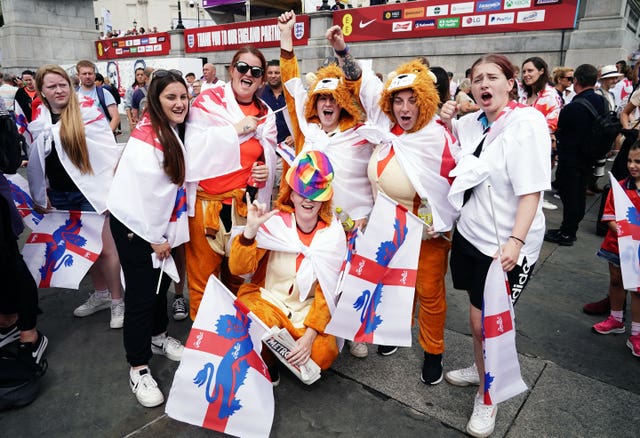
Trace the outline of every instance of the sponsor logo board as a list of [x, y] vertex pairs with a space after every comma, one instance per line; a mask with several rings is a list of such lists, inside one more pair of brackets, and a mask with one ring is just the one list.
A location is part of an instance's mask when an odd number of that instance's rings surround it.
[[435, 20], [431, 19], [429, 20], [418, 20], [414, 22], [414, 29], [431, 28], [435, 28], [436, 24]]
[[529, 8], [531, 5], [531, 0], [505, 0], [504, 4], [504, 8], [505, 10], [510, 9], [514, 9]]
[[440, 5], [428, 6], [426, 16], [439, 16], [446, 15], [448, 14], [449, 6], [448, 4], [443, 4], [445, 5]]
[[474, 10], [474, 2], [467, 2], [463, 3], [456, 3], [451, 5], [451, 15], [472, 13]]
[[513, 24], [515, 19], [515, 14], [516, 13], [512, 12], [507, 13], [489, 14], [489, 25], [496, 25]]
[[517, 19], [517, 23], [521, 23], [540, 22], [544, 21], [545, 17], [545, 10], [536, 10], [532, 11], [526, 11], [518, 12]]
[[392, 32], [404, 32], [411, 31], [412, 29], [412, 22], [410, 21], [403, 21], [401, 22], [394, 22], [392, 28]]
[[474, 15], [472, 16], [468, 16], [462, 17], [461, 24], [462, 22], [462, 27], [486, 26], [486, 15]]
[[501, 9], [502, 3], [501, 5], [501, 0], [482, 0], [484, 1], [479, 1], [476, 5], [476, 12], [484, 12], [497, 10]]
[[441, 18], [437, 20], [437, 28], [440, 29], [459, 28], [460, 26], [460, 17], [450, 17], [446, 18]]

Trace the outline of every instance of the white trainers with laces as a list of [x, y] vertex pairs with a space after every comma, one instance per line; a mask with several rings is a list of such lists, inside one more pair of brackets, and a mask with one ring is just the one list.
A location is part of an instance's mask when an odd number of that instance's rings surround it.
[[143, 407], [154, 407], [164, 403], [164, 397], [156, 382], [152, 376], [148, 367], [146, 367], [139, 370], [130, 369], [130, 379], [129, 383], [132, 391], [135, 394], [138, 401]]
[[469, 421], [467, 424], [466, 430], [469, 435], [480, 438], [488, 437], [494, 431], [497, 412], [497, 405], [487, 405], [482, 402], [482, 397], [476, 393], [473, 412]]
[[184, 348], [182, 344], [177, 340], [169, 336], [165, 333], [157, 336], [153, 336], [151, 342], [151, 348], [153, 354], [163, 355], [172, 360], [180, 362]]
[[111, 311], [110, 328], [114, 329], [118, 329], [123, 327], [125, 308], [124, 301], [119, 302], [121, 303], [115, 304], [111, 303]]
[[360, 358], [364, 358], [368, 356], [368, 348], [366, 343], [362, 342], [355, 342], [351, 341], [350, 343], [349, 350], [351, 354], [355, 357]]
[[542, 208], [548, 210], [556, 210], [558, 207], [554, 204], [550, 202], [543, 198], [542, 203]]
[[474, 362], [471, 366], [466, 368], [450, 371], [445, 374], [445, 379], [451, 384], [456, 386], [460, 386], [479, 385], [479, 377], [477, 368]]
[[93, 314], [97, 312], [111, 307], [111, 298], [110, 294], [102, 295], [97, 292], [93, 292], [85, 303], [76, 308], [73, 313], [77, 317], [85, 317]]

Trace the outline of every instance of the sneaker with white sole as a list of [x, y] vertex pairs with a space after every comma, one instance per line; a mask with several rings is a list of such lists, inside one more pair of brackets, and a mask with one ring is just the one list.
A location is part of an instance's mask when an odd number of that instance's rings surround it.
[[18, 351], [17, 355], [18, 359], [26, 363], [34, 364], [40, 364], [48, 344], [48, 338], [40, 332], [37, 331], [38, 338], [36, 342], [19, 342]]
[[188, 314], [187, 305], [186, 301], [183, 296], [175, 296], [172, 305], [173, 320], [183, 320], [187, 318]]
[[482, 402], [482, 397], [476, 393], [473, 412], [469, 421], [467, 424], [466, 430], [469, 435], [480, 438], [488, 437], [494, 431], [497, 412], [497, 405], [487, 405]]
[[117, 304], [111, 303], [111, 311], [110, 328], [114, 329], [118, 329], [123, 327], [125, 308], [124, 300]]
[[542, 208], [548, 210], [556, 210], [558, 207], [554, 204], [544, 199], [542, 201]]
[[360, 358], [364, 358], [368, 356], [368, 347], [366, 343], [362, 342], [355, 342], [351, 341], [350, 343], [349, 350], [351, 354], [355, 357]]
[[610, 314], [607, 319], [603, 321], [592, 326], [592, 330], [594, 333], [605, 334], [619, 334], [625, 332], [625, 325], [623, 321], [618, 321]]
[[131, 369], [129, 383], [131, 389], [140, 404], [145, 407], [154, 407], [164, 403], [164, 397], [156, 382], [152, 376], [148, 367], [137, 370]]
[[630, 348], [633, 355], [637, 357], [640, 357], [640, 334], [636, 334], [629, 337], [626, 343], [626, 345]]
[[98, 295], [98, 292], [93, 292], [85, 303], [76, 308], [73, 313], [77, 317], [85, 317], [93, 314], [97, 312], [111, 307], [111, 297], [109, 293], [105, 296]]
[[180, 361], [183, 353], [184, 347], [179, 341], [163, 333], [163, 334], [157, 336], [153, 336], [151, 342], [151, 348], [153, 354], [163, 355], [172, 360], [176, 361]]
[[10, 344], [18, 340], [20, 336], [20, 332], [18, 329], [16, 323], [10, 326], [5, 328], [0, 328], [0, 348]]
[[445, 379], [451, 384], [457, 386], [462, 386], [479, 385], [479, 376], [477, 368], [475, 363], [471, 366], [466, 368], [450, 371], [445, 374]]

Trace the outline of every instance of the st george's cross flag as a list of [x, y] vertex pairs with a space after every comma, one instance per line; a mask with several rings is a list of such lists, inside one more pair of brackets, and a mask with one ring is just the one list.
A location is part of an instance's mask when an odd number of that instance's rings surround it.
[[55, 287], [77, 289], [89, 269], [98, 258], [102, 250], [102, 232], [105, 216], [92, 212], [70, 211], [53, 211], [46, 214], [27, 239], [22, 252], [25, 261], [35, 281], [39, 288]]
[[327, 327], [326, 332], [345, 339], [382, 345], [411, 346], [411, 318], [423, 223], [420, 219], [382, 193], [378, 193], [365, 233], [357, 239], [356, 251], [352, 254], [348, 269], [338, 289], [341, 293], [337, 307]]
[[618, 229], [618, 241], [620, 260], [620, 265], [624, 289], [637, 290], [640, 286], [640, 214], [618, 181], [609, 172], [614, 203], [616, 224]]
[[527, 386], [522, 379], [515, 341], [515, 322], [507, 278], [503, 270], [499, 259], [494, 259], [489, 269], [485, 282], [482, 317], [483, 327], [483, 346], [485, 373], [484, 404], [495, 404], [509, 399], [527, 390]]
[[29, 229], [34, 230], [39, 223], [43, 219], [44, 215], [36, 212], [34, 208], [35, 204], [30, 195], [28, 181], [18, 173], [13, 175], [5, 175], [8, 181], [11, 192], [11, 195], [18, 212], [22, 218], [24, 223]]
[[215, 276], [210, 276], [199, 310], [188, 338], [180, 364], [173, 381], [165, 412], [174, 419], [239, 437], [269, 437], [274, 413], [273, 388], [267, 368], [260, 355], [262, 345], [260, 340], [267, 330], [263, 325]]

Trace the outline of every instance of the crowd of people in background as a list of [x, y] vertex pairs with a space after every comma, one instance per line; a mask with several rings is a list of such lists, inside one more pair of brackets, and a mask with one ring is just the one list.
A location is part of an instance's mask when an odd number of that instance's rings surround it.
[[[585, 197], [605, 190], [606, 205], [600, 220], [607, 223], [606, 236], [598, 255], [609, 263], [610, 285], [608, 298], [585, 305], [584, 312], [608, 316], [592, 328], [598, 334], [625, 333], [623, 290], [612, 194], [597, 183], [605, 159], [617, 160], [620, 184], [639, 209], [640, 151], [637, 141], [640, 100], [639, 63], [550, 67], [544, 59], [533, 55], [517, 67], [505, 56], [490, 53], [476, 60], [459, 83], [452, 82], [453, 74], [423, 58], [401, 63], [386, 79], [359, 64], [337, 25], [326, 31], [335, 56], [305, 82], [293, 50], [292, 33], [296, 15], [288, 11], [277, 19], [281, 35], [281, 59], [269, 61], [254, 47], [241, 48], [231, 60], [228, 83], [218, 78], [215, 65], [206, 62], [201, 73], [149, 68], [136, 69], [134, 82], [121, 97], [90, 61], [77, 62], [78, 87], [64, 69], [52, 64], [2, 77], [0, 103], [33, 137], [25, 164], [36, 210], [46, 215], [51, 209], [88, 211], [103, 215], [102, 252], [90, 271], [94, 292], [73, 314], [81, 318], [110, 308], [112, 329], [122, 328], [131, 389], [142, 406], [157, 406], [165, 400], [147, 364], [154, 353], [179, 361], [183, 350], [182, 342], [167, 335], [169, 306], [174, 319], [195, 318], [210, 275], [215, 275], [266, 323], [287, 329], [297, 344], [288, 360], [299, 367], [311, 359], [326, 370], [339, 354], [337, 339], [325, 331], [346, 246], [345, 233], [333, 209], [340, 206], [363, 231], [379, 192], [425, 220], [417, 270], [416, 296], [419, 343], [425, 355], [420, 380], [433, 386], [445, 379], [456, 386], [479, 385], [466, 431], [473, 436], [488, 436], [494, 430], [497, 406], [483, 399], [485, 373], [482, 348], [483, 287], [492, 261], [497, 257], [512, 286], [512, 303], [516, 303], [533, 272], [543, 241], [571, 247], [585, 212]], [[2, 240], [10, 247], [16, 287], [30, 299], [17, 304], [0, 295], [0, 347], [16, 340], [36, 363], [44, 357], [48, 339], [35, 329], [37, 300], [14, 242], [22, 230], [11, 211], [12, 201], [5, 196], [0, 206], [5, 227]], [[445, 275], [450, 266], [454, 287], [468, 292], [475, 362], [468, 368], [444, 372]], [[624, 130], [597, 163], [583, 152], [596, 119], [580, 101], [587, 100], [600, 115], [610, 110], [619, 114]], [[634, 356], [640, 356], [640, 295], [631, 291], [631, 335], [626, 342]], [[542, 195], [559, 197], [563, 210], [561, 228], [545, 231], [544, 208], [559, 208]], [[119, 98], [132, 132], [123, 153], [115, 141], [120, 130]], [[275, 153], [279, 144], [294, 151], [297, 159], [287, 165]], [[276, 360], [263, 350], [274, 385], [280, 379]], [[367, 344], [352, 342], [347, 349], [357, 358], [367, 357]], [[379, 345], [376, 351], [385, 357], [396, 353], [397, 346]], [[170, 277], [163, 266], [174, 263], [178, 276]], [[166, 295], [173, 280], [175, 295], [169, 305]], [[274, 236], [290, 243], [290, 248], [272, 243]], [[264, 224], [274, 224], [271, 238], [264, 233]], [[120, 266], [126, 281], [126, 291], [120, 283]], [[142, 27], [125, 34], [144, 34]], [[299, 247], [314, 248], [301, 254]]]

